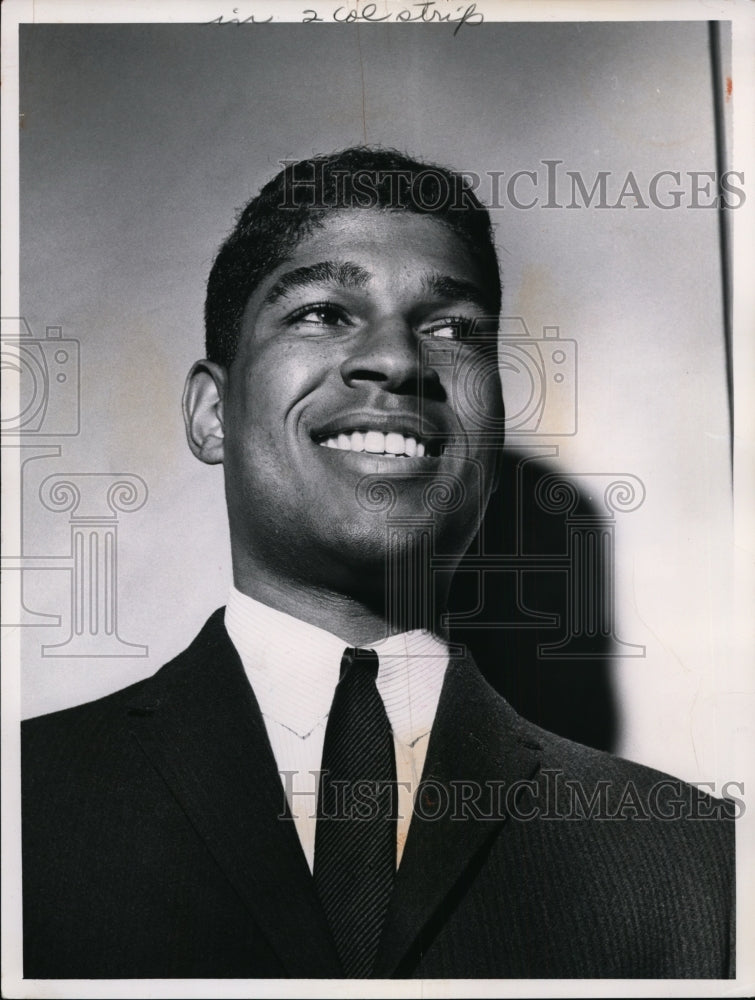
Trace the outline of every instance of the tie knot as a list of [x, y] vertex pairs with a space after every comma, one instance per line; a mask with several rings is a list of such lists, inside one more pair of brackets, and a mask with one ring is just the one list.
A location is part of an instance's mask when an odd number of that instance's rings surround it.
[[340, 679], [343, 679], [353, 666], [355, 670], [367, 673], [373, 680], [377, 679], [379, 664], [378, 654], [372, 649], [368, 649], [356, 647], [347, 647], [342, 657], [340, 672]]

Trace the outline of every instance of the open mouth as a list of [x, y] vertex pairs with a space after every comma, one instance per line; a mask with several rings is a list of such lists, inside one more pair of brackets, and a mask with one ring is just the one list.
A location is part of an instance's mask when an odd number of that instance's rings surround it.
[[419, 458], [440, 456], [444, 443], [440, 440], [421, 439], [415, 436], [394, 431], [383, 432], [383, 431], [365, 427], [357, 429], [346, 429], [336, 434], [315, 438], [316, 442], [319, 446], [338, 450], [379, 455], [395, 458]]

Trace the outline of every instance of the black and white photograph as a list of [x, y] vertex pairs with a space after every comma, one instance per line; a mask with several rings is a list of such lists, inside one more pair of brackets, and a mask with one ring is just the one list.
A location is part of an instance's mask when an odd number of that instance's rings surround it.
[[459, 0], [121, 4], [7, 0], [3, 7], [2, 452], [3, 995], [8, 997], [407, 996], [748, 996], [755, 985], [753, 769], [755, 742], [754, 192], [755, 16], [747, 3], [508, 3]]

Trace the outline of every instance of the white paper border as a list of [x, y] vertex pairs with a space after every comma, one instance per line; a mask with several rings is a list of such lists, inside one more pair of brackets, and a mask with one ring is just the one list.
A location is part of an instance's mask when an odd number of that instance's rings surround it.
[[[416, 997], [510, 996], [515, 997], [617, 996], [700, 997], [752, 995], [755, 989], [755, 820], [751, 811], [737, 822], [737, 979], [728, 981], [618, 980], [476, 980], [374, 981], [368, 982], [309, 980], [25, 980], [21, 977], [20, 776], [19, 760], [20, 676], [18, 631], [3, 636], [2, 761], [2, 996], [14, 998], [101, 997], [247, 997], [251, 996]], [[754, 651], [753, 612], [755, 605], [755, 273], [755, 195], [750, 185], [755, 173], [755, 5], [745, 0], [714, 2], [679, 0], [590, 0], [581, 3], [564, 0], [477, 0], [476, 7], [488, 21], [732, 21], [732, 75], [736, 90], [733, 127], [734, 149], [728, 151], [730, 163], [745, 174], [748, 200], [738, 213], [732, 213], [735, 431], [734, 437], [735, 619], [742, 631], [738, 648]], [[3, 7], [2, 60], [2, 294], [0, 312], [3, 316], [19, 315], [18, 82], [18, 24], [25, 23], [203, 23], [219, 17], [298, 22], [303, 9], [315, 7], [326, 20], [344, 3], [289, 0], [262, 0], [212, 3], [205, 0], [127, 0], [115, 3], [74, 0], [5, 0]], [[20, 552], [14, 471], [4, 460], [2, 525], [4, 546]], [[752, 658], [744, 656], [731, 683], [750, 707], [749, 717], [755, 720], [755, 684]], [[750, 761], [749, 771], [741, 776], [747, 789], [755, 787], [755, 721], [744, 732], [731, 733], [742, 744], [742, 759]], [[3, 617], [10, 616], [20, 600], [10, 573], [3, 583]], [[394, 0], [378, 0], [380, 11], [399, 11], [408, 5]], [[4, 386], [4, 406], [13, 407], [13, 387]]]

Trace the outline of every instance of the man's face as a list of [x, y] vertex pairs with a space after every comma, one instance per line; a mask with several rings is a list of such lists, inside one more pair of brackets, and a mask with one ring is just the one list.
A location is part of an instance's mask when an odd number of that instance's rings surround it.
[[[222, 396], [223, 454], [234, 564], [336, 587], [363, 584], [367, 573], [382, 587], [388, 520], [422, 517], [432, 520], [439, 550], [460, 555], [473, 537], [493, 483], [496, 451], [490, 440], [490, 430], [501, 432], [503, 414], [494, 348], [495, 330], [478, 270], [460, 240], [449, 229], [429, 216], [368, 210], [336, 211], [299, 243], [291, 256], [264, 279], [250, 298], [243, 317], [238, 352], [228, 372]], [[485, 318], [471, 336], [468, 327]], [[393, 506], [380, 501], [395, 494]]]

